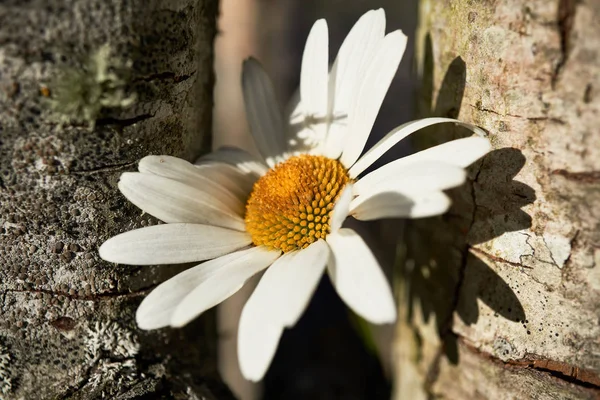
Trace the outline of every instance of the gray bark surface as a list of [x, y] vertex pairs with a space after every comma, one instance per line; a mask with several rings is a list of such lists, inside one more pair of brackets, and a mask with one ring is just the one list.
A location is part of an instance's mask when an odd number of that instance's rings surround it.
[[[600, 116], [600, 2], [596, 0], [533, 0], [525, 1], [421, 0], [417, 54], [423, 83], [418, 100], [423, 116], [450, 116], [482, 126], [488, 133], [494, 150], [470, 169], [468, 184], [450, 193], [454, 206], [445, 216], [409, 223], [399, 261], [401, 276], [400, 317], [395, 345], [396, 399], [446, 398], [451, 399], [591, 399], [600, 397], [600, 134], [597, 127]], [[448, 125], [416, 136], [417, 147], [425, 147], [470, 134]]]
[[[133, 317], [140, 301], [156, 284], [182, 270], [186, 266], [137, 267], [108, 264], [99, 258], [97, 250], [101, 242], [118, 233], [158, 222], [125, 200], [116, 187], [120, 173], [136, 169], [138, 159], [149, 154], [168, 154], [191, 160], [199, 155], [208, 138], [211, 124], [213, 73], [213, 45], [217, 0], [138, 1], [104, 0], [14, 0], [0, 3], [0, 399], [36, 399], [231, 398], [216, 377], [214, 324], [212, 312], [181, 330], [138, 331]], [[111, 79], [98, 78], [100, 73], [111, 75]], [[109, 47], [110, 57], [101, 52]]]

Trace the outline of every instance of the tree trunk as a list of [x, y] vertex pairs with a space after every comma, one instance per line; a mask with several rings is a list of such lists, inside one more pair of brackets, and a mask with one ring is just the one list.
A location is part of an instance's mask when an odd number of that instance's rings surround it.
[[[494, 150], [470, 169], [468, 184], [450, 193], [454, 202], [451, 211], [439, 218], [414, 221], [406, 230], [399, 262], [401, 269], [400, 317], [395, 348], [396, 383], [395, 398], [504, 399], [588, 399], [600, 397], [600, 139], [597, 122], [600, 117], [600, 0], [533, 0], [525, 1], [421, 0], [417, 55], [422, 82], [418, 105], [423, 115], [453, 116], [486, 129]], [[417, 149], [464, 135], [459, 128], [443, 127], [416, 136]]]
[[207, 144], [211, 121], [213, 75], [212, 68], [217, 0], [140, 1], [100, 0], [5, 1], [0, 6], [0, 399], [49, 399], [216, 398], [218, 389], [226, 399], [230, 397], [216, 379], [214, 324], [212, 313], [182, 330], [138, 331], [133, 317], [140, 301], [156, 284], [182, 270], [183, 266], [136, 267], [107, 264], [96, 253], [101, 242], [118, 233], [158, 222], [125, 200], [116, 187], [120, 173], [136, 169], [138, 159], [149, 154], [169, 154], [193, 160]]

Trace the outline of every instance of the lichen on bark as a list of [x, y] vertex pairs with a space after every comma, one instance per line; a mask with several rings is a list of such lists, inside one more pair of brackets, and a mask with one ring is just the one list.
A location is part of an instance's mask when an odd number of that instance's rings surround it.
[[[420, 6], [420, 28], [416, 43], [422, 82], [418, 107], [423, 115], [454, 116], [485, 128], [495, 150], [471, 167], [469, 183], [451, 194], [455, 204], [444, 217], [413, 222], [407, 229], [405, 247], [400, 255], [402, 299], [397, 343], [397, 398], [447, 397], [452, 398], [596, 398], [600, 392], [600, 351], [598, 317], [600, 310], [600, 179], [600, 136], [595, 126], [600, 112], [600, 99], [595, 93], [600, 82], [600, 43], [595, 38], [600, 37], [600, 2], [592, 0], [578, 2], [566, 0], [498, 1], [447, 0], [443, 1], [423, 0]], [[465, 134], [453, 128], [441, 127], [415, 138], [416, 148], [430, 146]]]
[[[144, 1], [64, 0], [40, 1], [8, 1], [0, 4], [0, 359], [0, 399], [24, 398], [79, 399], [143, 397], [216, 398], [221, 387], [216, 378], [214, 328], [211, 314], [178, 331], [141, 332], [136, 327], [133, 314], [142, 297], [158, 283], [187, 266], [135, 267], [109, 264], [101, 260], [96, 252], [102, 241], [123, 231], [158, 223], [125, 200], [115, 187], [121, 172], [135, 169], [138, 159], [149, 154], [168, 154], [192, 160], [206, 147], [211, 124], [213, 71], [212, 66], [217, 2], [213, 0]], [[135, 95], [135, 102], [124, 108], [113, 102], [79, 118], [61, 115], [61, 108], [50, 108], [57, 75], [76, 68], [107, 45], [128, 70], [126, 89]], [[224, 389], [220, 398], [230, 398]]]

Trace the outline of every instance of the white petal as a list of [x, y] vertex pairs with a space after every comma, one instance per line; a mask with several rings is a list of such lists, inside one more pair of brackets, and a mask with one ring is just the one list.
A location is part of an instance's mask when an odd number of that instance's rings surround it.
[[212, 194], [170, 179], [154, 175], [139, 173], [123, 173], [119, 182], [119, 188], [128, 200], [146, 212], [167, 223], [177, 223], [182, 222], [212, 225], [244, 231], [245, 227], [243, 219]]
[[333, 210], [330, 225], [330, 231], [335, 232], [340, 229], [343, 223], [348, 216], [350, 203], [353, 197], [353, 184], [350, 183], [345, 186], [342, 193], [338, 199]]
[[361, 173], [386, 152], [397, 143], [409, 135], [425, 127], [440, 123], [452, 122], [471, 130], [481, 136], [485, 136], [485, 132], [476, 126], [458, 121], [454, 119], [433, 117], [434, 118], [427, 118], [409, 122], [398, 127], [390, 132], [362, 156], [349, 170], [349, 174], [353, 179]]
[[235, 166], [242, 172], [248, 174], [254, 174], [258, 178], [264, 175], [268, 170], [268, 168], [263, 161], [243, 150], [233, 147], [223, 147], [206, 155], [199, 158], [195, 163], [196, 166], [204, 165], [211, 162], [217, 162], [226, 163]]
[[217, 197], [230, 209], [239, 214], [244, 214], [244, 203], [240, 197], [219, 182], [211, 179], [191, 163], [175, 157], [161, 155], [163, 156], [147, 156], [140, 160], [138, 168], [140, 172], [168, 178], [174, 180], [210, 193]]
[[247, 303], [240, 317], [238, 332], [238, 358], [241, 371], [243, 376], [250, 381], [258, 381], [263, 378], [275, 354], [280, 339], [284, 329], [282, 324], [276, 324], [269, 320], [269, 316], [257, 309], [248, 308]]
[[[328, 71], [328, 30], [326, 21], [323, 18], [315, 22], [310, 32], [306, 42], [302, 59], [300, 83], [300, 88], [301, 102], [303, 106], [303, 110], [308, 116], [324, 118], [327, 112], [327, 93]], [[324, 123], [317, 126], [325, 127]]]
[[172, 179], [193, 183], [200, 175], [192, 164], [185, 160], [175, 157], [163, 155], [160, 156], [154, 155], [144, 157], [140, 161], [138, 167], [139, 172], [152, 174]]
[[348, 169], [356, 162], [363, 150], [385, 96], [395, 74], [407, 44], [407, 37], [400, 31], [395, 31], [385, 36], [366, 73], [356, 94], [352, 105], [348, 129], [349, 135], [340, 160]]
[[306, 248], [284, 254], [266, 271], [245, 307], [260, 309], [264, 313], [269, 315], [269, 319], [281, 323], [286, 327], [292, 327], [301, 316], [319, 282], [330, 254], [328, 245], [324, 240], [320, 239]]
[[242, 84], [243, 94], [247, 117], [252, 135], [259, 151], [266, 161], [269, 166], [274, 166], [282, 157], [286, 149], [285, 142], [284, 128], [282, 117], [271, 80], [258, 61], [250, 57], [243, 63]]
[[186, 295], [176, 307], [171, 318], [170, 326], [177, 327], [185, 325], [206, 310], [218, 304], [238, 291], [249, 278], [275, 262], [280, 255], [279, 251], [271, 250], [264, 247], [255, 247], [243, 252], [238, 252], [228, 256], [222, 257], [220, 262], [206, 262], [211, 264], [202, 269], [203, 280], [197, 284], [195, 288]]
[[327, 241], [331, 248], [333, 255], [328, 265], [328, 269], [331, 280], [339, 295], [352, 310], [370, 322], [378, 324], [395, 322], [396, 316], [396, 311], [394, 299], [390, 286], [377, 261], [368, 247], [357, 233], [350, 229], [344, 228], [327, 236]]
[[[283, 328], [294, 326], [307, 306], [321, 278], [329, 256], [329, 247], [324, 240], [319, 240], [305, 249], [284, 254], [267, 270], [243, 309], [238, 333], [239, 343], [238, 349], [241, 369], [245, 377], [252, 380], [260, 380], [268, 368], [274, 354]], [[263, 337], [263, 332], [272, 332], [273, 334]]]
[[324, 150], [324, 156], [336, 159], [341, 155], [347, 130], [351, 103], [355, 96], [367, 67], [372, 61], [384, 37], [386, 20], [384, 9], [368, 11], [358, 20], [346, 37], [341, 46], [330, 73], [329, 82], [329, 113], [331, 121]]
[[388, 192], [380, 193], [365, 199], [358, 197], [356, 204], [351, 204], [350, 213], [356, 219], [365, 221], [386, 218], [420, 218], [433, 216], [442, 214], [447, 211], [451, 204], [450, 199], [442, 192], [432, 192], [414, 193]]
[[294, 107], [289, 119], [289, 126], [286, 133], [288, 149], [291, 153], [301, 152], [306, 153], [319, 152], [318, 148], [322, 147], [327, 129], [328, 66], [328, 32], [327, 23], [323, 18], [314, 23], [306, 42], [302, 59], [300, 83], [300, 101], [292, 100]]
[[277, 258], [279, 253], [260, 247], [252, 247], [252, 248], [227, 255], [204, 263], [189, 269], [162, 283], [143, 300], [136, 313], [136, 320], [140, 329], [156, 329], [170, 325], [172, 317], [177, 307], [186, 296], [199, 286], [205, 288], [206, 295], [201, 304], [197, 304], [196, 311], [208, 309], [237, 291], [249, 277], [265, 268]]
[[408, 193], [419, 193], [424, 191], [443, 190], [459, 186], [465, 182], [466, 177], [466, 173], [464, 169], [460, 167], [442, 162], [436, 161], [420, 161], [404, 165], [391, 163], [383, 166], [359, 179], [354, 185], [354, 194], [358, 196], [363, 195], [369, 196], [388, 191], [400, 191]]
[[286, 142], [289, 153], [294, 155], [299, 154], [321, 154], [317, 149], [320, 145], [323, 139], [317, 137], [315, 132], [311, 129], [313, 121], [305, 115], [300, 99], [299, 89], [292, 97], [288, 105], [286, 113], [288, 124], [286, 131]]
[[404, 157], [386, 165], [386, 167], [391, 164], [405, 164], [421, 161], [438, 161], [454, 165], [465, 168], [487, 154], [491, 149], [491, 145], [488, 139], [480, 137], [469, 137], [450, 141]]
[[243, 199], [245, 204], [247, 198], [253, 187], [254, 183], [268, 171], [268, 167], [265, 165], [264, 161], [240, 149], [232, 147], [223, 147], [215, 151], [199, 158], [195, 163], [195, 167], [200, 169], [209, 178], [220, 183], [239, 196]]
[[251, 237], [246, 233], [218, 227], [196, 224], [163, 224], [130, 231], [111, 238], [102, 244], [99, 250], [100, 256], [106, 261], [123, 264], [138, 265], [171, 264], [206, 260], [224, 255], [248, 245], [252, 242]]
[[244, 172], [232, 165], [216, 162], [205, 162], [204, 164], [195, 166], [206, 178], [218, 183], [232, 193], [245, 204], [254, 184], [258, 178], [255, 174]]

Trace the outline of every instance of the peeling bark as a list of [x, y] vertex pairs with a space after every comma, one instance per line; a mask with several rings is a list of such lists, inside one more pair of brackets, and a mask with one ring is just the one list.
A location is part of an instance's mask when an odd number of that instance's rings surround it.
[[[600, 98], [595, 94], [600, 84], [600, 68], [597, 62], [600, 52], [600, 1], [540, 0], [521, 1], [421, 0], [417, 58], [422, 79], [418, 107], [423, 116], [454, 116], [485, 128], [495, 150], [470, 168], [468, 185], [450, 192], [454, 207], [441, 218], [413, 221], [407, 228], [399, 256], [401, 297], [396, 352], [396, 399], [453, 398], [598, 398], [600, 394], [600, 203], [600, 136], [596, 127], [600, 112]], [[457, 128], [441, 126], [415, 137], [418, 149], [470, 134]]]
[[[213, 313], [209, 313], [182, 330], [138, 331], [133, 317], [140, 300], [156, 285], [187, 266], [136, 267], [108, 264], [99, 258], [97, 250], [102, 241], [123, 231], [158, 223], [121, 197], [116, 185], [121, 172], [135, 170], [138, 159], [149, 154], [169, 154], [193, 160], [206, 148], [211, 124], [213, 75], [212, 68], [217, 0], [140, 1], [100, 0], [5, 1], [0, 4], [0, 399], [128, 399], [139, 398], [224, 399], [232, 397], [217, 378]], [[111, 101], [101, 108], [92, 103], [116, 88], [102, 82], [96, 97], [82, 89], [80, 110], [89, 111], [89, 115], [62, 114], [57, 94], [70, 85], [89, 89], [95, 82], [93, 56], [108, 43], [115, 65], [103, 71], [114, 75], [122, 93], [111, 93]]]

